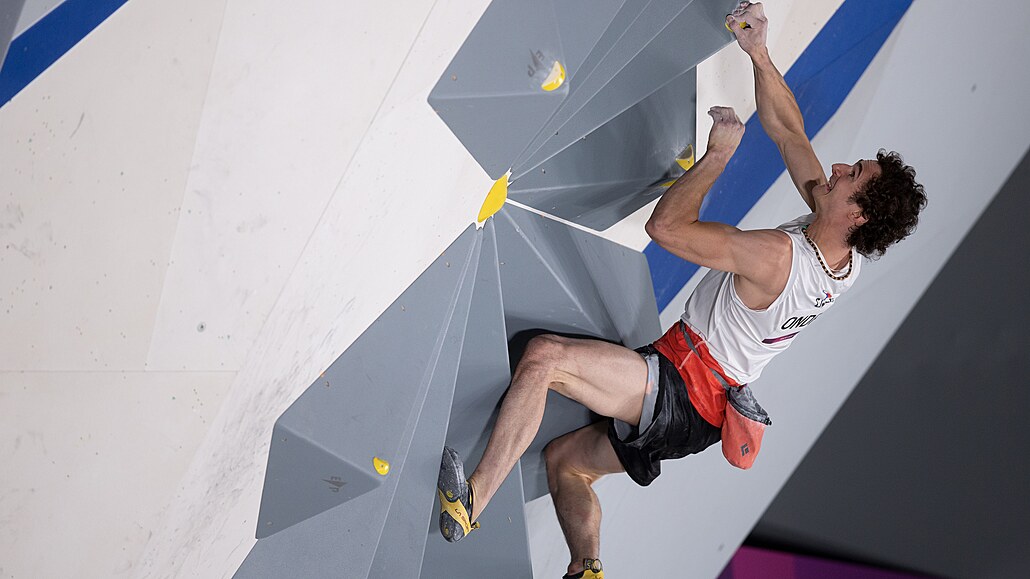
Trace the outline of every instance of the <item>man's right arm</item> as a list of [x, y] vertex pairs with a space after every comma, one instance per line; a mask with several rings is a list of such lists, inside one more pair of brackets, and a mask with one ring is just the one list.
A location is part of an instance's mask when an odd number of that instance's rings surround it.
[[[812, 197], [812, 191], [817, 185], [826, 183], [826, 176], [805, 132], [803, 119], [793, 94], [770, 58], [766, 45], [767, 27], [768, 23], [761, 3], [744, 4], [727, 17], [727, 23], [734, 32], [742, 49], [751, 57], [754, 68], [758, 116], [766, 133], [777, 146], [794, 183], [807, 205], [814, 211], [815, 207]], [[747, 28], [741, 28], [741, 23], [747, 23]]]

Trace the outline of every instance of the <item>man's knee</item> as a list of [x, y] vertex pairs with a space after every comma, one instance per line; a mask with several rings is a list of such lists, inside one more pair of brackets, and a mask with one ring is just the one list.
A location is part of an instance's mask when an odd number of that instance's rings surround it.
[[528, 343], [526, 349], [519, 363], [519, 370], [539, 372], [545, 375], [543, 382], [553, 389], [559, 387], [560, 373], [566, 354], [566, 344], [562, 337], [549, 334], [543, 334], [533, 337]]
[[547, 470], [550, 471], [557, 467], [562, 456], [562, 445], [561, 440], [566, 437], [562, 436], [554, 439], [545, 445], [543, 452]]
[[565, 354], [565, 339], [560, 336], [552, 334], [541, 334], [530, 339], [528, 343], [522, 361], [557, 363]]
[[600, 477], [595, 475], [589, 465], [584, 464], [584, 455], [572, 432], [550, 441], [543, 449], [546, 468], [549, 477], [555, 477], [559, 475], [570, 475], [582, 477], [592, 483]]

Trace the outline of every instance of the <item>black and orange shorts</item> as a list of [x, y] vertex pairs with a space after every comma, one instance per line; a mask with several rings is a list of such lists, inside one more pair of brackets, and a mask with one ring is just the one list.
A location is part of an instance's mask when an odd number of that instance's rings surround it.
[[631, 478], [640, 486], [647, 486], [661, 474], [660, 461], [670, 459], [675, 459], [700, 452], [721, 440], [721, 431], [703, 418], [690, 401], [684, 380], [674, 364], [651, 344], [635, 350], [644, 357], [655, 355], [658, 361], [658, 390], [651, 423], [630, 428], [630, 432], [621, 438], [616, 428], [614, 419], [609, 419], [608, 437], [621, 463]]

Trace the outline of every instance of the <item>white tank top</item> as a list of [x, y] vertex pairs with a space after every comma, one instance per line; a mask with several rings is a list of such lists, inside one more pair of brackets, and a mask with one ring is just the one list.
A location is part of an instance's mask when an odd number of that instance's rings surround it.
[[763, 310], [753, 310], [744, 305], [736, 293], [732, 273], [712, 270], [703, 279], [687, 300], [682, 318], [706, 343], [715, 360], [720, 363], [725, 374], [740, 384], [750, 383], [758, 378], [766, 364], [777, 354], [787, 349], [801, 330], [810, 325], [833, 305], [840, 295], [849, 289], [860, 273], [862, 258], [852, 247], [853, 272], [841, 282], [830, 278], [823, 269], [815, 252], [800, 229], [814, 220], [814, 213], [776, 227], [789, 235], [793, 246], [790, 275], [782, 292], [770, 306]]

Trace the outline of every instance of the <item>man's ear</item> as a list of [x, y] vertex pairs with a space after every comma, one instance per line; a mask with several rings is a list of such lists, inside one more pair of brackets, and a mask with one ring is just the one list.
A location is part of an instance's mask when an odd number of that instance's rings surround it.
[[856, 210], [851, 213], [851, 218], [853, 222], [856, 227], [860, 226], [867, 222], [867, 218], [866, 218], [861, 210]]

